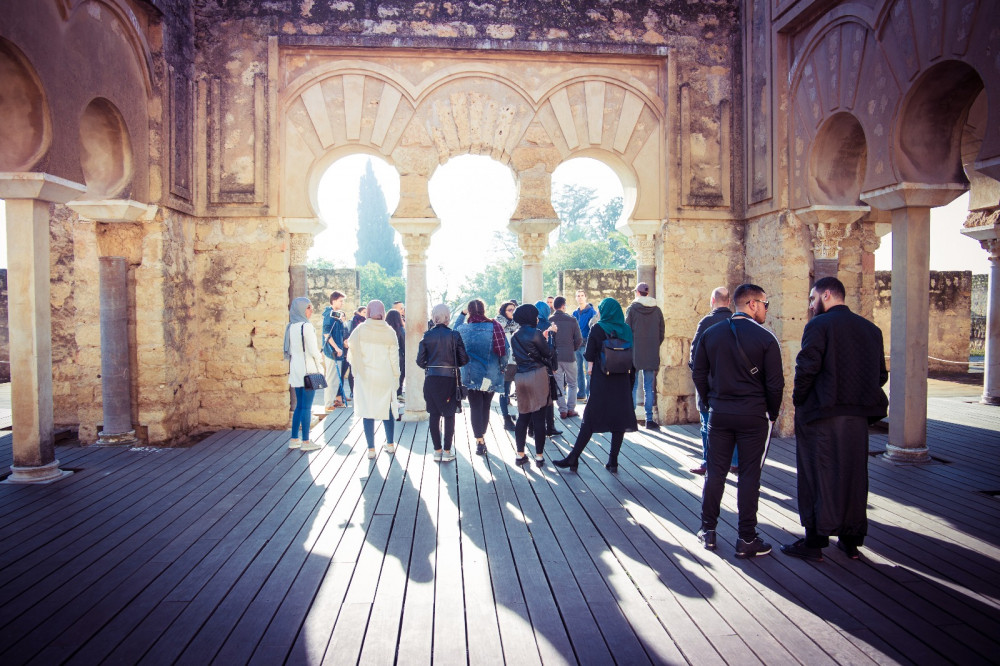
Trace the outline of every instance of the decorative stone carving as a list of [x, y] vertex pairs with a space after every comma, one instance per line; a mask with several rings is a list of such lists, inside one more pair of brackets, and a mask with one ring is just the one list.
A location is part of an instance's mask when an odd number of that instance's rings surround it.
[[819, 260], [838, 260], [841, 248], [841, 243], [849, 234], [851, 226], [869, 212], [869, 208], [865, 206], [824, 206], [816, 205], [794, 211], [795, 215], [809, 227], [813, 245], [814, 259]]
[[518, 246], [522, 250], [524, 263], [541, 263], [543, 255], [548, 243], [548, 233], [518, 233]]
[[402, 241], [404, 249], [406, 252], [406, 263], [412, 265], [426, 263], [426, 254], [431, 242], [431, 233], [412, 233], [402, 235]]
[[290, 266], [297, 266], [305, 265], [307, 260], [307, 253], [313, 242], [313, 237], [311, 234], [299, 233], [290, 233]]
[[634, 235], [629, 238], [630, 245], [637, 252], [637, 265], [655, 265], [655, 254], [656, 240], [655, 235], [640, 234], [642, 235]]

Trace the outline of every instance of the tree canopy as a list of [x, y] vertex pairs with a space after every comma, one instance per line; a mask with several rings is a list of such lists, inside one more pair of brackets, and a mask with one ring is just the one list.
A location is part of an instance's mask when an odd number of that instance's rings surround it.
[[355, 254], [355, 266], [362, 267], [373, 262], [382, 266], [388, 276], [402, 276], [402, 256], [394, 241], [395, 230], [389, 225], [389, 215], [384, 195], [373, 171], [371, 160], [368, 160], [359, 184], [358, 215], [358, 229], [357, 234], [358, 248]]

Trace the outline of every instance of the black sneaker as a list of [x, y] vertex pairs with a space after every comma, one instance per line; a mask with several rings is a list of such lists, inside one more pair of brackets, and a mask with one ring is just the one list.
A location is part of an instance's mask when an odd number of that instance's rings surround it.
[[713, 551], [717, 549], [716, 530], [704, 530], [698, 534], [699, 539], [704, 545], [704, 549]]
[[645, 425], [646, 429], [653, 430], [660, 430], [660, 426], [653, 420], [647, 418]]
[[737, 539], [735, 557], [743, 559], [753, 557], [765, 555], [769, 554], [772, 549], [771, 545], [763, 541], [759, 536], [755, 536], [751, 541], [746, 541], [741, 538]]
[[791, 544], [785, 544], [780, 546], [780, 550], [785, 554], [794, 557], [819, 562], [823, 561], [822, 548], [810, 547], [806, 545], [806, 541], [804, 538], [798, 540]]
[[860, 560], [860, 553], [858, 547], [854, 545], [849, 545], [845, 544], [843, 540], [838, 539], [837, 545], [839, 549], [843, 551], [848, 557], [853, 560]]

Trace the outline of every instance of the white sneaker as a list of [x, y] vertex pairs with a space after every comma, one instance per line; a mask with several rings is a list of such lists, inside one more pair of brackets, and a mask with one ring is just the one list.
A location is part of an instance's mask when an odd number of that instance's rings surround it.
[[434, 461], [437, 462], [442, 462], [443, 460], [443, 450], [436, 450], [433, 455]]
[[370, 459], [375, 459], [376, 457], [376, 452], [375, 448], [368, 448], [367, 451], [367, 457]]
[[300, 450], [305, 451], [314, 451], [322, 448], [322, 445], [314, 441], [308, 440], [303, 440], [300, 447]]
[[453, 448], [444, 450], [441, 458], [441, 462], [448, 462], [456, 460], [456, 456]]
[[386, 449], [389, 454], [393, 454], [395, 452], [396, 446], [394, 443], [387, 443], [386, 445]]
[[299, 449], [301, 445], [301, 440], [297, 438], [291, 438], [288, 444], [288, 449]]

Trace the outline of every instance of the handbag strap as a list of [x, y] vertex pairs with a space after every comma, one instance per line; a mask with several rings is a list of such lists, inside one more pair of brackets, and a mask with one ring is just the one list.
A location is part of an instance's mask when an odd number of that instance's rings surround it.
[[751, 375], [756, 375], [759, 371], [758, 367], [752, 363], [746, 354], [740, 342], [732, 316], [728, 321], [730, 329], [732, 332], [736, 340], [737, 348], [741, 356], [748, 367]]
[[302, 345], [304, 360], [304, 367], [306, 371], [306, 374], [308, 374], [308, 363], [309, 357], [306, 351], [304, 340], [304, 329], [306, 324], [302, 323], [300, 330]]

